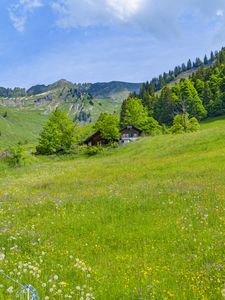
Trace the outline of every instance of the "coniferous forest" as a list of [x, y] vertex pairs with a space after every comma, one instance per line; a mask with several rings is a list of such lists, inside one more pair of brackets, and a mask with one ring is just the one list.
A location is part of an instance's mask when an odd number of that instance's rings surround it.
[[[219, 116], [225, 114], [225, 48], [222, 48], [221, 52], [211, 53], [211, 57], [209, 60], [206, 55], [203, 63], [200, 59], [196, 59], [194, 66], [196, 68], [187, 79], [181, 79], [180, 82], [170, 86], [164, 84], [172, 81], [177, 73], [175, 72], [164, 73], [164, 76], [160, 75], [159, 79], [144, 83], [141, 88], [139, 95], [131, 94], [130, 98], [138, 97], [147, 111], [149, 116], [152, 117], [162, 125], [172, 125], [175, 116], [181, 114], [188, 113], [190, 117], [194, 117], [199, 121], [209, 117]], [[163, 84], [159, 84], [160, 80], [167, 77], [165, 74], [174, 74], [167, 81], [163, 80]], [[125, 113], [127, 99], [125, 100], [122, 106], [121, 117]], [[190, 60], [183, 70], [189, 69], [193, 65]], [[177, 67], [174, 69], [179, 69], [179, 72], [182, 72], [182, 68]]]

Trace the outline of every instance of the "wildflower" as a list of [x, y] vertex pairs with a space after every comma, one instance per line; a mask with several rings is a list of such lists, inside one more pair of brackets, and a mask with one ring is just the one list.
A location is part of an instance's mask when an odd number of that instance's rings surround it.
[[13, 286], [10, 286], [7, 290], [8, 293], [13, 293]]
[[47, 296], [46, 295], [44, 299], [47, 300], [51, 299]]
[[222, 297], [225, 297], [225, 288], [221, 291]]
[[0, 253], [0, 261], [3, 261], [5, 258], [5, 254], [4, 253]]
[[56, 280], [58, 280], [58, 276], [56, 275], [54, 275], [53, 279]]

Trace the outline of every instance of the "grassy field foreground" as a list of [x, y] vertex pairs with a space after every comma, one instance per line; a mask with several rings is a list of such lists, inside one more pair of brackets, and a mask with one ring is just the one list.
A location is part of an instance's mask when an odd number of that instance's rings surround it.
[[[152, 138], [145, 138], [124, 148], [90, 158], [39, 158], [33, 165], [15, 169], [1, 168], [0, 183], [0, 269], [23, 284], [32, 284], [38, 291], [41, 299], [99, 299], [103, 300], [128, 299], [200, 299], [222, 299], [225, 294], [223, 261], [224, 257], [223, 238], [224, 226], [225, 172], [225, 120], [212, 123], [205, 123], [200, 132], [191, 134], [174, 136], [159, 136]], [[19, 288], [0, 274], [0, 299], [13, 299], [13, 293]]]

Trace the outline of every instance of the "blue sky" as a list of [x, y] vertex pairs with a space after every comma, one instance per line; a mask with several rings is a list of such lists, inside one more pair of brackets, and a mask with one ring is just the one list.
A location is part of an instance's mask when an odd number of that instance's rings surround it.
[[73, 82], [92, 82], [118, 80], [133, 82], [140, 82], [148, 80], [157, 75], [172, 68], [176, 65], [187, 61], [189, 57], [194, 60], [196, 56], [202, 57], [212, 50], [217, 50], [225, 45], [225, 0], [219, 0], [121, 0], [1, 0], [0, 5], [0, 86], [13, 87], [18, 86], [27, 88], [34, 84], [51, 83], [59, 79], [64, 78]]

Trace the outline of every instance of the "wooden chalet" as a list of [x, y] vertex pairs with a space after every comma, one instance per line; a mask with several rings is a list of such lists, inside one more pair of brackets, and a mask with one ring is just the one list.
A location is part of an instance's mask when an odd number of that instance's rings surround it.
[[[136, 127], [132, 125], [127, 125], [127, 126], [123, 128], [120, 132], [120, 140], [119, 142], [122, 144], [126, 144], [136, 140], [137, 138], [141, 136], [142, 132], [142, 130], [141, 130]], [[98, 131], [84, 141], [84, 144], [90, 146], [105, 145], [109, 144], [109, 140], [105, 139], [101, 137], [101, 133], [102, 132]], [[118, 140], [117, 141], [114, 142], [118, 142]]]
[[132, 125], [128, 125], [121, 130], [121, 134], [120, 143], [125, 144], [129, 143], [136, 140], [137, 138], [141, 136], [142, 132], [142, 130], [141, 130], [136, 127]]
[[101, 135], [100, 131], [98, 131], [84, 141], [84, 144], [90, 146], [105, 145], [106, 145], [110, 142], [107, 140], [102, 138]]

